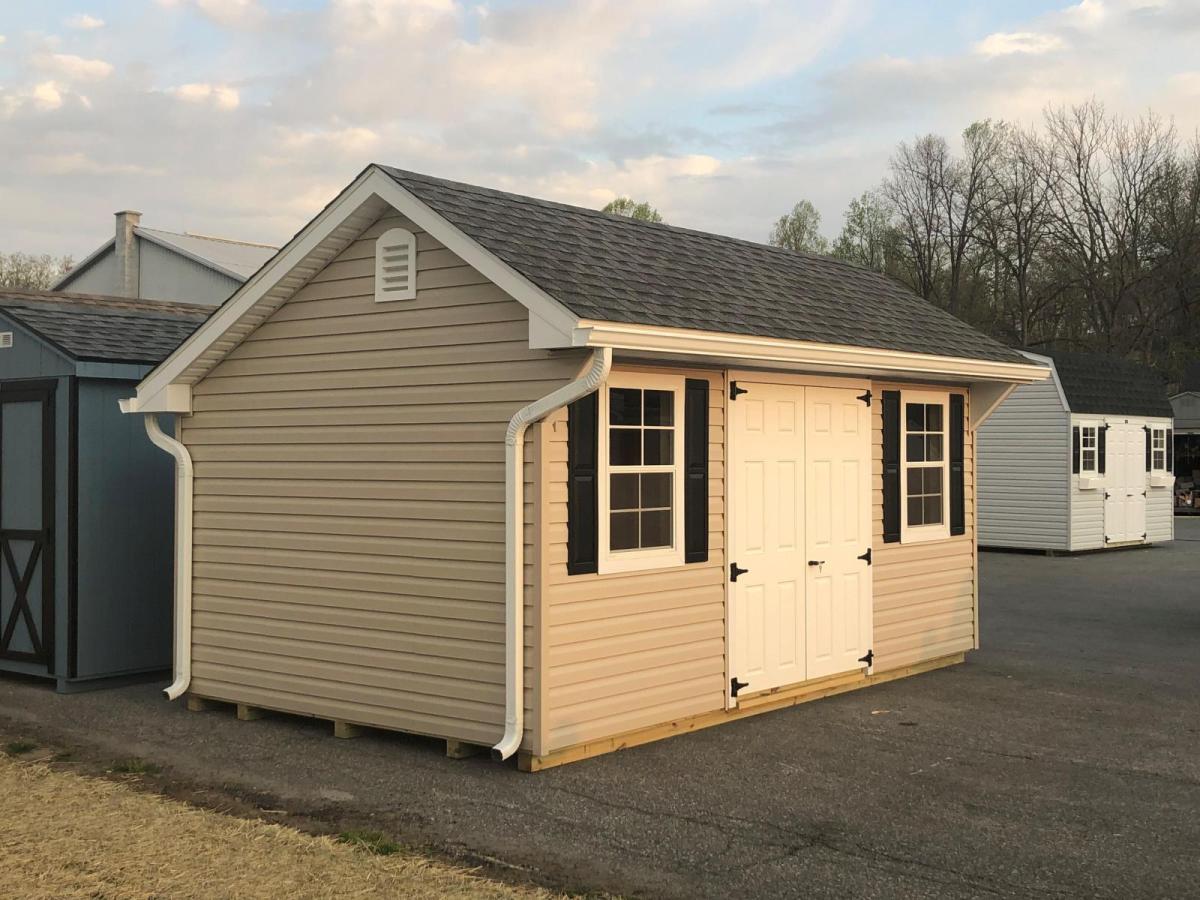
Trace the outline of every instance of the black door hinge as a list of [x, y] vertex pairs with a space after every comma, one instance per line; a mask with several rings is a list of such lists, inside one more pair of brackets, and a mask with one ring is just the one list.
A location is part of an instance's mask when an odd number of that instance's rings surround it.
[[865, 561], [869, 565], [873, 565], [872, 558], [872, 549], [868, 548], [865, 553], [857, 557], [857, 559]]
[[735, 698], [737, 697], [741, 689], [747, 687], [749, 683], [745, 682], [741, 682], [735, 677], [731, 677], [730, 695]]
[[858, 659], [858, 661], [865, 663], [869, 667], [873, 665], [873, 649], [868, 649], [868, 650], [865, 656]]
[[864, 402], [867, 407], [871, 407], [872, 397], [872, 392], [868, 389], [864, 394], [860, 395], [856, 398], [863, 402]]
[[730, 578], [731, 582], [736, 582], [739, 575], [747, 573], [750, 570], [743, 568], [739, 568], [735, 562], [730, 562]]
[[748, 390], [740, 387], [736, 381], [731, 381], [730, 384], [729, 394], [730, 400], [736, 400], [739, 395], [749, 392]]

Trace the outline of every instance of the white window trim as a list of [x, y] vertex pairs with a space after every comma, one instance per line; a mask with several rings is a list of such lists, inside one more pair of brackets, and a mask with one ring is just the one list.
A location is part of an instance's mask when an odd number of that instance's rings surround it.
[[[1102, 421], [1084, 420], [1078, 420], [1076, 424], [1080, 431], [1080, 443], [1079, 488], [1086, 490], [1095, 488], [1099, 479], [1100, 431], [1108, 426]], [[1093, 463], [1090, 468], [1084, 465], [1084, 438], [1086, 429], [1093, 429], [1095, 433]]]
[[[1151, 472], [1154, 474], [1166, 474], [1168, 470], [1166, 462], [1168, 456], [1167, 439], [1167, 434], [1168, 428], [1164, 425], [1150, 425], [1151, 431]], [[1161, 435], [1162, 443], [1162, 466], [1157, 465], [1155, 457], [1159, 451], [1156, 446], [1156, 442]]]
[[[950, 391], [901, 391], [900, 402], [900, 458], [901, 462], [900, 481], [901, 544], [949, 539], [950, 478], [949, 403]], [[940, 404], [943, 409], [942, 498], [942, 520], [940, 524], [915, 526], [908, 525], [908, 471], [910, 467], [907, 457], [907, 412], [906, 407], [907, 403]], [[913, 468], [931, 468], [927, 464], [915, 463]]]
[[[684, 400], [685, 378], [679, 375], [632, 373], [613, 373], [601, 390], [599, 406], [599, 437], [598, 532], [599, 554], [597, 569], [599, 575], [678, 566], [683, 566], [685, 557], [684, 536]], [[629, 388], [647, 390], [669, 390], [674, 392], [673, 465], [656, 470], [673, 472], [673, 547], [654, 549], [610, 551], [610, 523], [609, 492], [610, 476], [609, 453], [609, 391], [613, 388]]]

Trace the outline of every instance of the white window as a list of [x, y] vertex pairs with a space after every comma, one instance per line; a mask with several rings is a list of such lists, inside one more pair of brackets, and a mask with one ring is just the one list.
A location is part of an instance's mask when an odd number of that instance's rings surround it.
[[393, 228], [381, 235], [376, 242], [375, 297], [376, 302], [409, 300], [416, 298], [416, 238], [412, 232], [402, 228]]
[[612, 376], [601, 394], [600, 411], [601, 420], [599, 505], [600, 573], [616, 572], [683, 564], [683, 488], [682, 441], [684, 379], [672, 376], [630, 373]]
[[1098, 442], [1099, 426], [1095, 424], [1080, 424], [1080, 476], [1096, 475], [1098, 471]]
[[901, 393], [902, 413], [901, 417], [902, 483], [903, 495], [901, 541], [909, 542], [949, 538], [948, 393], [906, 392]]
[[1151, 430], [1151, 469], [1157, 473], [1165, 473], [1167, 469], [1167, 428], [1155, 426]]

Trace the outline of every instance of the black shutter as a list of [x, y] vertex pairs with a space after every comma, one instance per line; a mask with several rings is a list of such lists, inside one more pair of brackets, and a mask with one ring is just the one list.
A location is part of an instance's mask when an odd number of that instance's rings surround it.
[[685, 475], [684, 498], [685, 542], [685, 563], [707, 562], [708, 558], [708, 492], [709, 470], [708, 437], [709, 415], [709, 382], [701, 379], [687, 379], [685, 386], [684, 453]]
[[1166, 470], [1168, 474], [1174, 474], [1173, 435], [1173, 429], [1167, 429], [1166, 434], [1166, 445], [1165, 449], [1166, 455]]
[[1072, 470], [1073, 474], [1080, 474], [1081, 445], [1080, 426], [1073, 426], [1073, 433]]
[[900, 541], [901, 532], [900, 423], [900, 391], [882, 391], [882, 434], [883, 472], [882, 476], [883, 504], [883, 540], [888, 543]]
[[1152, 472], [1152, 429], [1148, 426], [1144, 426], [1145, 434], [1145, 468], [1146, 472]]
[[1106, 437], [1108, 425], [1098, 426], [1097, 433], [1097, 470], [1098, 474], [1105, 474], [1106, 470]]
[[949, 398], [949, 417], [948, 421], [949, 433], [950, 514], [950, 535], [961, 535], [965, 533], [964, 451], [965, 437], [964, 396], [960, 394], [951, 394]]
[[571, 575], [597, 572], [598, 550], [598, 398], [598, 393], [592, 393], [569, 404], [568, 411], [568, 552], [567, 571]]

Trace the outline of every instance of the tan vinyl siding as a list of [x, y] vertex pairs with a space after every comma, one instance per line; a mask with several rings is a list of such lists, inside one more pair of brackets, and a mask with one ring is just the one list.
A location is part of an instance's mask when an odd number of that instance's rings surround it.
[[[874, 672], [884, 672], [972, 649], [976, 640], [976, 581], [974, 459], [974, 436], [968, 427], [964, 444], [965, 534], [944, 540], [905, 544], [883, 542], [882, 452], [882, 404], [872, 405], [872, 441], [874, 564]], [[903, 404], [903, 390], [945, 391], [946, 386], [875, 383], [872, 388], [877, 397], [885, 390], [900, 390]], [[964, 413], [967, 422], [970, 417], [970, 397], [965, 387], [960, 391], [967, 396]]]
[[[543, 652], [545, 660], [544, 752], [723, 707], [725, 686], [724, 423], [724, 379], [720, 373], [667, 370], [710, 381], [709, 561], [656, 570], [606, 575], [567, 575], [566, 521], [567, 439], [565, 410], [550, 418], [544, 426], [546, 502]], [[632, 371], [633, 367], [618, 365], [617, 371]]]
[[[519, 408], [575, 377], [583, 356], [528, 349], [526, 310], [414, 225], [392, 215], [374, 224], [259, 326], [194, 388], [194, 413], [183, 420], [182, 434], [195, 462], [193, 691], [207, 697], [486, 744], [500, 737], [504, 716], [504, 435], [509, 418]], [[413, 301], [374, 302], [374, 238], [397, 225], [418, 233], [418, 295]], [[536, 601], [537, 544], [534, 524], [526, 527], [528, 595]], [[527, 522], [534, 522], [536, 443], [525, 470], [533, 492], [527, 499]], [[525, 637], [529, 646], [538, 627], [536, 603], [531, 603]], [[536, 669], [529, 660], [527, 699], [537, 687]]]

